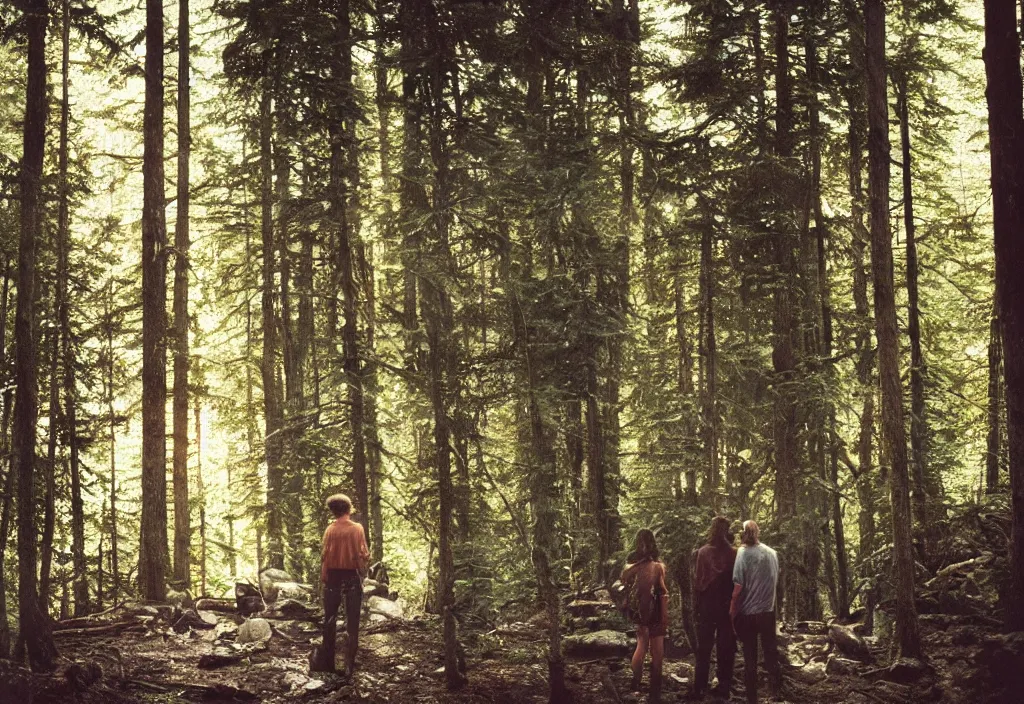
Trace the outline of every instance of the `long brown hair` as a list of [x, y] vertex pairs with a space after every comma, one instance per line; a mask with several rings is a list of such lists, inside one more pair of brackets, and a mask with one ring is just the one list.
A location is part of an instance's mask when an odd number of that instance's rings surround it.
[[709, 545], [731, 545], [731, 542], [727, 536], [729, 532], [730, 524], [728, 519], [722, 516], [717, 516], [713, 518], [710, 526], [707, 541]]
[[657, 561], [659, 558], [659, 552], [654, 533], [650, 530], [645, 528], [638, 530], [636, 535], [635, 548], [636, 556], [638, 561], [646, 559]]

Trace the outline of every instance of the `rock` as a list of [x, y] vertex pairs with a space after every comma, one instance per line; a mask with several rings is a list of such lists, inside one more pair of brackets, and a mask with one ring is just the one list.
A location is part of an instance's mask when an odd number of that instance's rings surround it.
[[816, 684], [826, 679], [828, 675], [825, 664], [818, 662], [812, 662], [802, 667], [794, 668], [789, 674], [801, 682], [811, 685]]
[[237, 663], [244, 657], [242, 654], [236, 653], [226, 648], [216, 648], [212, 653], [202, 655], [198, 662], [198, 668], [203, 669], [213, 669]]
[[237, 637], [238, 625], [230, 621], [220, 621], [214, 629], [215, 639], [227, 638], [231, 638], [233, 639]]
[[873, 659], [869, 648], [861, 636], [855, 633], [851, 627], [838, 624], [832, 624], [828, 631], [830, 640], [835, 644], [840, 653], [849, 658], [867, 662]]
[[262, 597], [258, 596], [249, 596], [241, 598], [238, 602], [238, 612], [243, 616], [250, 616], [257, 613], [260, 613], [265, 610], [265, 603]]
[[527, 624], [533, 626], [543, 629], [547, 629], [549, 626], [549, 619], [546, 609], [542, 609], [533, 615], [527, 620]]
[[168, 589], [166, 599], [169, 604], [172, 604], [180, 608], [187, 608], [192, 606], [193, 599], [190, 593], [186, 590], [182, 590]]
[[833, 655], [828, 658], [826, 665], [826, 672], [829, 676], [838, 675], [855, 675], [861, 663], [857, 661]]
[[694, 667], [687, 662], [680, 663], [676, 669], [676, 675], [679, 677], [691, 680], [694, 678]]
[[241, 644], [265, 641], [271, 637], [271, 627], [268, 620], [261, 618], [253, 618], [246, 621], [238, 627], [236, 642]]
[[311, 585], [297, 582], [281, 582], [273, 584], [272, 591], [276, 592], [274, 599], [267, 599], [270, 601], [276, 601], [279, 599], [291, 599], [308, 601], [312, 593], [312, 589]]
[[378, 596], [372, 596], [367, 601], [367, 607], [371, 614], [379, 614], [391, 620], [404, 620], [405, 616], [404, 609], [400, 602], [394, 602]]
[[968, 626], [957, 626], [950, 630], [951, 640], [951, 644], [955, 646], [967, 646], [979, 644], [980, 637], [976, 629]]
[[371, 579], [366, 579], [363, 584], [363, 594], [365, 599], [372, 596], [387, 597], [388, 595], [388, 586]]
[[217, 624], [217, 620], [216, 616], [207, 611], [199, 612], [188, 610], [183, 613], [173, 624], [172, 629], [177, 633], [181, 634], [186, 633], [189, 629], [204, 630], [209, 630], [214, 628]]
[[284, 570], [273, 568], [267, 568], [260, 572], [260, 579], [261, 583], [265, 581], [272, 582], [287, 582], [294, 581], [291, 575]]
[[627, 654], [633, 649], [633, 641], [627, 634], [616, 631], [605, 630], [596, 632], [567, 636], [563, 641], [565, 653], [569, 655], [588, 657], [615, 657]]
[[589, 600], [574, 600], [565, 606], [567, 614], [579, 618], [591, 618], [600, 616], [605, 612], [614, 608], [614, 605], [609, 602]]
[[277, 601], [278, 596], [278, 589], [281, 584], [296, 583], [290, 574], [282, 570], [271, 568], [260, 573], [259, 578], [259, 588], [265, 600], [269, 602]]
[[287, 672], [282, 678], [282, 682], [288, 686], [290, 690], [296, 690], [305, 687], [310, 680], [311, 679], [306, 676], [296, 672]]
[[926, 675], [930, 673], [931, 669], [927, 664], [920, 660], [912, 658], [901, 658], [893, 663], [883, 675], [883, 679], [889, 682], [904, 684], [911, 684], [916, 682]]

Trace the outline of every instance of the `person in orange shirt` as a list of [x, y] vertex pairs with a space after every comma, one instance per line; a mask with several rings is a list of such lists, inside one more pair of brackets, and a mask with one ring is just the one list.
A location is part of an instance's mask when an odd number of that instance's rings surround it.
[[369, 555], [363, 526], [351, 520], [352, 503], [350, 498], [342, 493], [328, 497], [326, 504], [336, 519], [325, 530], [323, 541], [321, 579], [324, 586], [324, 603], [325, 613], [323, 629], [322, 663], [328, 671], [334, 671], [338, 609], [344, 601], [347, 638], [345, 657], [345, 672], [350, 676], [354, 668], [357, 649], [362, 599], [362, 582], [367, 570]]

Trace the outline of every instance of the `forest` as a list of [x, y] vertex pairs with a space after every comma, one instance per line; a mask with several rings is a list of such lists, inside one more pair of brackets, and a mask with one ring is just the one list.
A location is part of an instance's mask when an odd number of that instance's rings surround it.
[[[784, 700], [796, 703], [1015, 702], [1024, 684], [1024, 101], [1018, 0], [89, 0], [11, 0], [0, 14], [0, 702], [340, 701], [655, 702], [659, 695], [628, 692], [634, 627], [616, 605], [616, 584], [642, 527], [655, 532], [669, 590], [663, 701], [691, 698], [697, 642], [693, 563], [713, 517], [755, 521], [780, 562], [776, 601]], [[322, 619], [321, 542], [332, 517], [325, 499], [348, 493], [370, 549], [359, 669], [350, 677], [314, 674], [306, 663]]]

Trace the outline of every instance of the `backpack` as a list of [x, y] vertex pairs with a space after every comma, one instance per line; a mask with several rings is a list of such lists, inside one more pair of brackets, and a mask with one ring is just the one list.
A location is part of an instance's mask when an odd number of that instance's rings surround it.
[[626, 606], [626, 615], [635, 623], [640, 626], [650, 626], [655, 625], [661, 620], [661, 608], [660, 589], [656, 583], [652, 585], [648, 594], [644, 594], [640, 585], [640, 570], [648, 569], [648, 565], [653, 563], [649, 560], [645, 560], [644, 566], [639, 568], [627, 585]]

